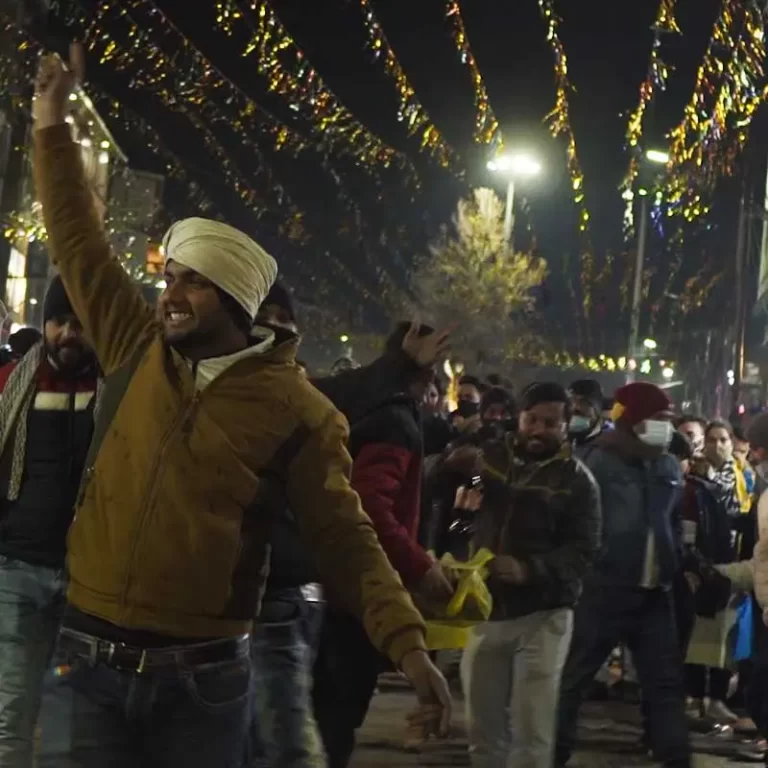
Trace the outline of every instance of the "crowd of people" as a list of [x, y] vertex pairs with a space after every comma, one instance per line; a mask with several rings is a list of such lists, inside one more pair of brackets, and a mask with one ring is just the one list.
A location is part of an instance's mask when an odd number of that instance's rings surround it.
[[[724, 422], [676, 413], [666, 391], [648, 382], [627, 383], [607, 404], [598, 381], [534, 382], [516, 394], [504, 376], [462, 376], [451, 409], [436, 367], [450, 334], [401, 321], [380, 358], [366, 367], [342, 360], [329, 378], [311, 378], [296, 359], [300, 327], [289, 293], [276, 282], [277, 264], [253, 239], [221, 222], [187, 218], [171, 227], [164, 240], [166, 289], [150, 308], [110, 252], [66, 117], [70, 94], [82, 72], [82, 50], [75, 45], [69, 67], [53, 56], [42, 60], [35, 89], [35, 173], [57, 276], [45, 296], [43, 335], [25, 331], [0, 371], [0, 768], [258, 768], [347, 767], [382, 671], [399, 671], [415, 689], [416, 706], [405, 718], [411, 738], [447, 734], [452, 714], [448, 679], [459, 666], [473, 767], [545, 768], [567, 765], [574, 747], [579, 705], [617, 645], [627, 649], [640, 684], [645, 744], [664, 766], [690, 767], [689, 726], [692, 717], [735, 728], [739, 718], [728, 703], [738, 662], [747, 726], [768, 734], [762, 607], [768, 603], [768, 416], [758, 416], [743, 435]], [[493, 604], [489, 619], [475, 622], [462, 649], [430, 654], [422, 607], [448, 604], [460, 578], [450, 562], [465, 562], [482, 549], [492, 554], [485, 573]]]

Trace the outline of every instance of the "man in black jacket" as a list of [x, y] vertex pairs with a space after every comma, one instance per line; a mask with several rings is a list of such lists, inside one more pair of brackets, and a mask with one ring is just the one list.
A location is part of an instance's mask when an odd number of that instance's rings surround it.
[[[324, 610], [323, 587], [316, 582], [306, 543], [301, 540], [290, 510], [286, 509], [273, 529], [270, 572], [259, 618], [252, 635], [252, 653], [256, 683], [254, 687], [254, 716], [250, 742], [249, 766], [268, 765], [272, 768], [322, 768], [327, 764], [312, 711], [312, 667], [317, 651]], [[391, 348], [369, 366], [346, 370], [333, 377], [311, 380], [353, 424], [365, 416], [385, 399], [402, 390], [417, 371], [429, 369], [442, 350], [448, 334], [434, 333], [420, 335], [419, 330], [412, 327], [397, 348]], [[275, 283], [262, 304], [255, 321], [280, 333], [298, 334], [297, 320], [290, 294], [283, 286]]]
[[0, 369], [0, 595], [0, 767], [5, 768], [29, 768], [33, 762], [33, 735], [39, 712], [43, 678], [52, 653], [65, 602], [65, 572], [66, 536], [74, 514], [74, 505], [93, 426], [93, 401], [97, 384], [97, 370], [94, 355], [83, 339], [82, 332], [60, 279], [56, 277], [49, 288], [44, 302], [44, 335], [23, 356]]
[[494, 600], [491, 620], [473, 630], [461, 663], [473, 768], [489, 768], [504, 764], [534, 768], [551, 768], [554, 755], [555, 725], [560, 677], [570, 642], [573, 608], [579, 595], [582, 576], [598, 551], [601, 523], [599, 493], [592, 476], [578, 460], [572, 458], [566, 441], [571, 405], [566, 391], [556, 383], [537, 383], [523, 391], [517, 434], [508, 433], [504, 440], [485, 445], [482, 472], [484, 497], [477, 525], [476, 546], [489, 548], [496, 556], [490, 566], [489, 586]]
[[682, 680], [682, 661], [673, 612], [670, 587], [682, 561], [682, 523], [678, 509], [684, 483], [678, 461], [667, 452], [674, 432], [671, 401], [663, 390], [648, 382], [634, 382], [616, 390], [615, 431], [605, 433], [595, 440], [584, 460], [600, 486], [604, 533], [600, 556], [584, 582], [584, 591], [576, 611], [573, 639], [563, 675], [559, 717], [557, 750], [558, 766], [567, 764], [575, 741], [578, 711], [582, 694], [612, 649], [620, 642], [625, 642], [632, 654], [647, 709], [651, 742], [656, 758], [669, 768], [689, 768], [690, 760]]

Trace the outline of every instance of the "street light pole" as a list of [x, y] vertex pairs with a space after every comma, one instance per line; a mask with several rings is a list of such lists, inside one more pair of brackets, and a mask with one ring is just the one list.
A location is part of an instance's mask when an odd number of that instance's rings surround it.
[[514, 179], [510, 178], [507, 189], [504, 225], [504, 240], [511, 245], [512, 241], [514, 218], [514, 208], [515, 186]]
[[[630, 328], [627, 357], [631, 359], [635, 356], [638, 346], [642, 292], [642, 279], [644, 266], [647, 237], [648, 203], [648, 195], [642, 197], [640, 216], [641, 217], [637, 244], [633, 287]], [[629, 382], [634, 379], [634, 374], [631, 370], [627, 377]]]
[[512, 243], [514, 220], [515, 178], [528, 178], [538, 175], [541, 171], [541, 165], [535, 158], [526, 154], [515, 154], [513, 155], [501, 155], [489, 161], [486, 166], [491, 172], [496, 173], [506, 174], [508, 180], [505, 210], [504, 227], [504, 238], [507, 243]]
[[[632, 360], [638, 351], [638, 343], [642, 295], [642, 285], [648, 230], [649, 208], [648, 202], [649, 190], [643, 186], [638, 193], [641, 197], [640, 218], [636, 254], [629, 336], [627, 354], [628, 360]], [[644, 160], [651, 164], [664, 165], [669, 162], [669, 153], [656, 149], [649, 149], [644, 156]], [[635, 376], [633, 370], [628, 366], [627, 382], [634, 381]]]

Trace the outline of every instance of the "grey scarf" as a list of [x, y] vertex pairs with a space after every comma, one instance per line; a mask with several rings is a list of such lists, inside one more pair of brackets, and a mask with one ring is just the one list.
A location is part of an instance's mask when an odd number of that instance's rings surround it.
[[12, 453], [8, 486], [6, 497], [9, 501], [18, 499], [23, 475], [27, 438], [27, 418], [36, 393], [35, 380], [37, 372], [45, 356], [44, 343], [40, 341], [32, 347], [16, 366], [10, 375], [0, 398], [0, 456], [2, 456], [12, 440]]

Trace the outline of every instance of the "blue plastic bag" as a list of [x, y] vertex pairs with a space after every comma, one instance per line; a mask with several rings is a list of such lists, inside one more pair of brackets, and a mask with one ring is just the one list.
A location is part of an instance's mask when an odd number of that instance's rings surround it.
[[736, 662], [746, 660], [751, 658], [753, 650], [753, 631], [754, 633], [752, 610], [752, 600], [750, 595], [746, 595], [737, 607], [737, 616], [734, 628], [733, 649], [733, 660]]

